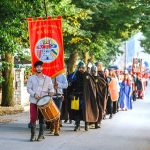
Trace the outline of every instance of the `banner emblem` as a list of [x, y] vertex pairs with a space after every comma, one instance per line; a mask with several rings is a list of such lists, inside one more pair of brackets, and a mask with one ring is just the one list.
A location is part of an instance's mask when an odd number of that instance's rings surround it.
[[59, 48], [58, 44], [54, 39], [47, 37], [40, 39], [36, 45], [35, 47], [35, 51], [36, 55], [38, 58], [40, 60], [45, 63], [49, 63], [55, 60], [58, 56], [59, 52]]

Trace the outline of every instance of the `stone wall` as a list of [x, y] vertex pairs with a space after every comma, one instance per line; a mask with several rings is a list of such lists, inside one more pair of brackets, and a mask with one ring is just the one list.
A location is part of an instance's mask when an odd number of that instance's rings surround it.
[[27, 105], [29, 102], [29, 94], [27, 93], [27, 89], [25, 85], [24, 87], [24, 68], [19, 69], [21, 68], [17, 69], [15, 69], [15, 76], [14, 80], [15, 90], [14, 96], [16, 104], [23, 105]]

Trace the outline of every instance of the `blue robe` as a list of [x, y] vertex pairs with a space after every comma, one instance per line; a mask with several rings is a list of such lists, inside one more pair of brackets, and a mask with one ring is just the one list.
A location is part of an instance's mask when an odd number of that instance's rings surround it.
[[125, 108], [128, 109], [132, 109], [132, 97], [130, 96], [131, 90], [131, 86], [126, 83], [123, 81], [124, 82], [120, 83], [120, 92], [119, 101], [119, 105], [121, 109]]

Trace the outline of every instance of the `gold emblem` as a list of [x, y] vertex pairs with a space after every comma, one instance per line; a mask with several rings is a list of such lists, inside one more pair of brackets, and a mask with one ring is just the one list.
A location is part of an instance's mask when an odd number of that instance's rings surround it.
[[89, 76], [86, 76], [86, 79], [89, 79]]
[[97, 84], [98, 80], [98, 79], [96, 79], [95, 81]]

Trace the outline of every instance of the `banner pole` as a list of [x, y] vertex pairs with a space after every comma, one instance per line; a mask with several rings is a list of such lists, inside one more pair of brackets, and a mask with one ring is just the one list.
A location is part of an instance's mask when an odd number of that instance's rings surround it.
[[46, 4], [46, 1], [44, 0], [44, 5], [45, 13], [46, 19], [48, 16]]

